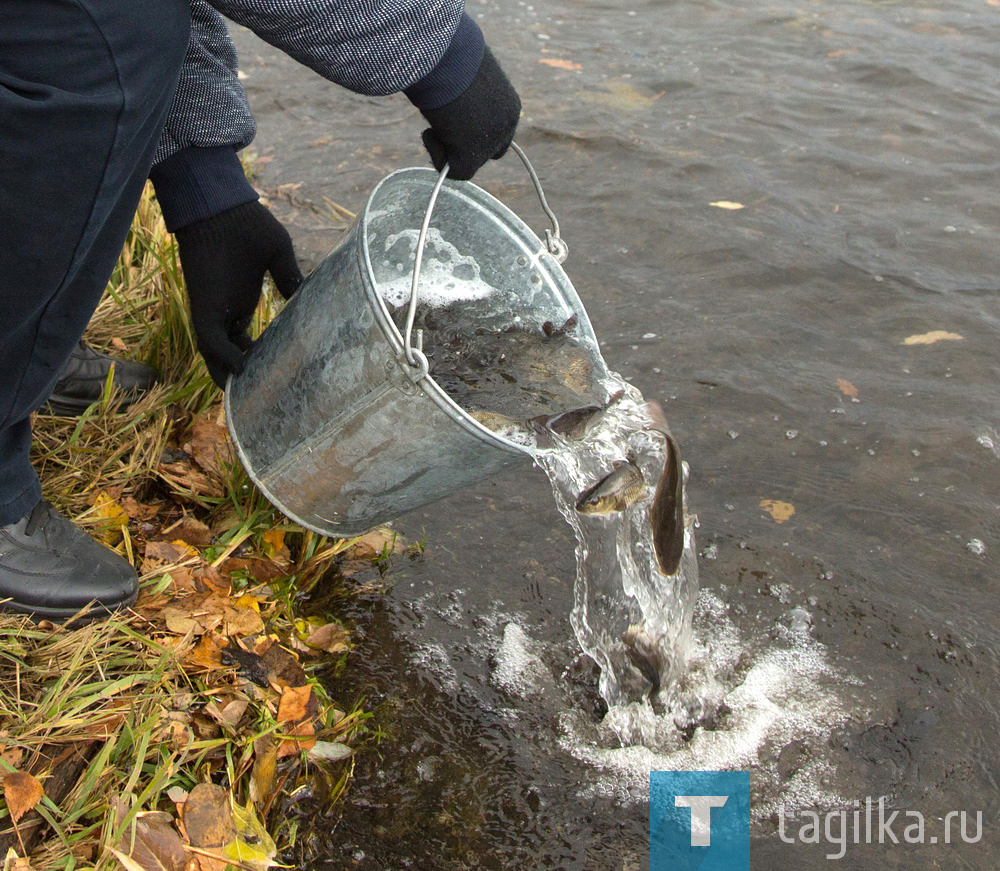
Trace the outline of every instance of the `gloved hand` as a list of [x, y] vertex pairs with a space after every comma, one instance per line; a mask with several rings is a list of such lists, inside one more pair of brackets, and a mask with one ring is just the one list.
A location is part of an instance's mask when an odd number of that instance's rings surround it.
[[503, 156], [513, 139], [521, 108], [519, 96], [487, 46], [480, 67], [467, 89], [452, 101], [436, 109], [420, 110], [432, 127], [423, 132], [422, 139], [436, 169], [440, 171], [446, 162], [450, 164], [449, 179], [468, 180], [490, 159], [498, 159]]
[[279, 291], [287, 299], [295, 292], [303, 278], [295, 257], [290, 236], [284, 226], [259, 201], [251, 201], [175, 231], [188, 294], [198, 347], [216, 384], [223, 388], [229, 373], [238, 374], [243, 371], [243, 354], [253, 344], [247, 330], [261, 296], [264, 273], [269, 271]]

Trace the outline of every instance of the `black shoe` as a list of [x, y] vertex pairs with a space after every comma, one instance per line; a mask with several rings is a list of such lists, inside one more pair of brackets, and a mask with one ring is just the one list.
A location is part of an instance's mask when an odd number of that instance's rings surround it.
[[80, 414], [102, 397], [109, 372], [114, 365], [113, 384], [125, 394], [125, 406], [135, 401], [155, 385], [159, 374], [153, 369], [141, 363], [129, 360], [120, 360], [94, 350], [82, 341], [71, 354], [47, 403], [48, 411], [55, 414], [72, 416]]
[[0, 608], [33, 615], [37, 619], [66, 620], [92, 604], [90, 610], [79, 619], [83, 621], [105, 619], [111, 611], [130, 606], [138, 598], [137, 574], [129, 562], [91, 537], [42, 500], [20, 521], [0, 528], [0, 601]]

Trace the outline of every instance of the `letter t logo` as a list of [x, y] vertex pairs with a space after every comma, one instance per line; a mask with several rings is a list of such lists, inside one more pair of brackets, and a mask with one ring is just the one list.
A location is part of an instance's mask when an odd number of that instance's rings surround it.
[[691, 811], [691, 846], [703, 846], [707, 847], [711, 845], [711, 808], [725, 806], [729, 796], [675, 796], [675, 807], [689, 807]]

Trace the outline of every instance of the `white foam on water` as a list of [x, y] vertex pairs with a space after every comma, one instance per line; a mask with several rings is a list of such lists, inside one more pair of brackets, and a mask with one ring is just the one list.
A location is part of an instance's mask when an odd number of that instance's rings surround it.
[[[461, 254], [455, 246], [446, 240], [437, 228], [429, 228], [426, 239], [419, 280], [418, 296], [421, 304], [438, 307], [461, 301], [470, 301], [484, 299], [497, 291], [482, 278], [479, 264], [474, 257]], [[419, 234], [416, 229], [408, 229], [387, 237], [384, 248], [385, 256], [382, 265], [385, 270], [396, 273], [396, 277], [379, 280], [377, 287], [378, 292], [387, 306], [395, 307], [408, 303], [411, 293], [412, 274], [416, 245]]]
[[[792, 740], [813, 738], [824, 744], [833, 729], [849, 717], [842, 690], [856, 682], [830, 664], [824, 646], [806, 633], [784, 633], [775, 644], [742, 663], [744, 643], [726, 612], [726, 605], [713, 594], [703, 592], [699, 598], [692, 653], [675, 708], [706, 712], [728, 709], [715, 724], [697, 725], [687, 741], [671, 714], [657, 715], [647, 703], [613, 707], [599, 725], [588, 721], [577, 713], [565, 712], [560, 720], [560, 745], [576, 758], [598, 769], [602, 775], [582, 789], [581, 796], [614, 795], [625, 801], [648, 801], [648, 772], [656, 770], [744, 770], [758, 767], [763, 749], [773, 753]], [[819, 758], [810, 759], [789, 780], [768, 790], [776, 799], [756, 809], [761, 819], [771, 814], [779, 801], [798, 801], [801, 806], [833, 806], [844, 800], [824, 785], [831, 769]]]
[[509, 623], [504, 629], [501, 643], [495, 655], [496, 664], [491, 675], [495, 684], [518, 698], [526, 699], [540, 691], [546, 685], [552, 683], [552, 676], [539, 657], [537, 645], [517, 623]]

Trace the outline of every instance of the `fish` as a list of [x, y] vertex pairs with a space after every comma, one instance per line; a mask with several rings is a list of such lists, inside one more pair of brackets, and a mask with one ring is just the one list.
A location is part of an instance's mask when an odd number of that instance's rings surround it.
[[580, 440], [584, 438], [598, 413], [604, 410], [603, 406], [589, 405], [579, 408], [573, 409], [550, 416], [543, 415], [532, 418], [530, 422], [537, 432], [544, 429], [554, 432], [573, 440]]
[[633, 461], [617, 461], [612, 471], [595, 484], [586, 490], [579, 496], [575, 508], [581, 514], [600, 515], [623, 511], [646, 496], [647, 490], [641, 471]]
[[662, 655], [654, 640], [648, 635], [641, 624], [633, 624], [628, 626], [621, 639], [626, 648], [626, 652], [630, 662], [652, 684], [648, 695], [652, 696], [659, 692], [664, 664]]
[[469, 416], [488, 429], [494, 432], [498, 432], [515, 428], [525, 428], [523, 424], [513, 418], [506, 415], [490, 411], [477, 409], [468, 411]]
[[684, 473], [679, 447], [670, 430], [661, 406], [653, 400], [645, 404], [651, 423], [647, 428], [662, 435], [667, 443], [664, 468], [659, 479], [650, 509], [650, 521], [654, 551], [660, 572], [668, 577], [677, 573], [684, 547], [685, 526], [683, 500]]

